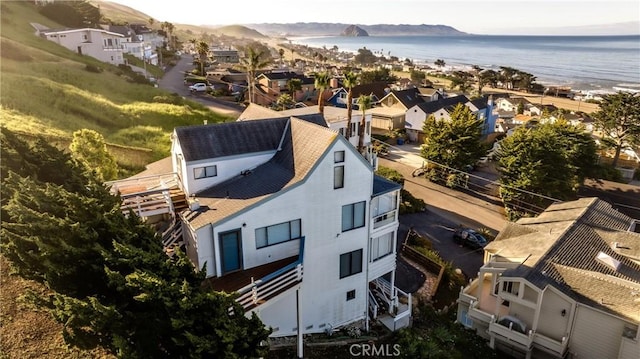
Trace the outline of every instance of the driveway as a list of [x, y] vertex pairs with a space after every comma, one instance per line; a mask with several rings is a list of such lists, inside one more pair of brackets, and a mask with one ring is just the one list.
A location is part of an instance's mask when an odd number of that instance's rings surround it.
[[175, 66], [171, 68], [167, 71], [159, 82], [159, 87], [167, 91], [178, 94], [192, 101], [200, 103], [213, 111], [230, 117], [237, 118], [244, 110], [244, 106], [238, 104], [234, 102], [225, 101], [217, 99], [212, 96], [204, 94], [193, 94], [189, 91], [188, 87], [184, 85], [184, 74], [193, 69], [192, 60], [191, 55], [182, 55], [180, 59]]

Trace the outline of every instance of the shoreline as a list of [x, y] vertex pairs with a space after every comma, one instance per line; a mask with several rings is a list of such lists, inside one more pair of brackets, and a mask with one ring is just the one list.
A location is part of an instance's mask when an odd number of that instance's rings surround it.
[[[579, 64], [580, 60], [571, 60], [569, 52], [569, 60], [560, 57], [558, 62], [562, 65], [555, 68], [543, 62], [527, 65], [509, 64], [506, 58], [504, 64], [490, 64], [498, 61], [492, 58], [482, 59], [475, 64], [487, 69], [497, 70], [501, 67], [510, 67], [530, 73], [536, 77], [536, 82], [546, 87], [570, 87], [573, 92], [583, 94], [592, 93], [598, 95], [606, 93], [615, 93], [619, 91], [617, 88], [640, 91], [640, 77], [636, 80], [636, 73], [640, 73], [640, 64], [637, 68], [627, 65], [618, 72], [613, 71], [615, 77], [597, 77], [611, 68], [604, 67], [600, 70], [591, 68], [587, 71], [581, 71], [579, 66], [574, 67], [567, 61]], [[409, 55], [425, 55], [428, 50], [437, 52], [439, 47], [428, 44], [420, 45], [407, 43], [397, 44], [385, 43], [376, 39], [395, 39], [403, 36], [371, 36], [359, 38], [335, 36], [292, 36], [273, 40], [277, 42], [319, 50], [342, 46], [338, 51], [342, 53], [357, 54], [357, 48], [368, 48], [378, 55], [386, 56], [387, 54], [395, 56], [402, 60], [409, 58], [415, 65], [425, 65], [435, 69], [433, 58], [438, 56], [423, 56], [414, 58]], [[454, 49], [449, 57], [453, 58], [448, 61], [446, 55], [439, 56], [446, 61], [447, 71], [463, 70], [468, 71], [473, 65], [473, 59], [467, 60], [460, 58], [464, 53], [460, 54], [455, 44], [450, 46], [444, 45], [440, 42], [437, 46], [446, 46], [448, 50]], [[558, 36], [546, 35], [542, 36], [512, 35], [483, 35], [479, 37], [507, 39], [527, 38], [554, 39], [562, 38], [597, 39], [618, 38], [624, 39], [640, 37], [640, 35], [596, 36]], [[563, 55], [564, 47], [559, 47], [555, 52], [552, 46], [549, 50], [537, 50], [541, 52]], [[311, 39], [325, 39], [329, 40], [324, 45], [307, 41]], [[396, 46], [389, 51], [376, 51], [375, 48], [383, 46]], [[413, 35], [406, 38], [438, 38], [438, 36], [429, 36]], [[526, 67], [539, 66], [543, 71], [529, 71]], [[460, 38], [460, 36], [440, 36], [440, 38]], [[525, 48], [520, 47], [513, 50], [525, 52]], [[480, 44], [471, 44], [471, 48], [478, 48]], [[398, 50], [405, 50], [412, 53], [398, 53]], [[337, 65], [346, 65], [346, 62], [338, 62]], [[360, 42], [351, 39], [366, 39]], [[514, 59], [524, 55], [517, 54]], [[419, 50], [414, 50], [419, 46], [423, 47]], [[601, 44], [598, 50], [604, 49]], [[369, 43], [370, 40], [376, 44]]]

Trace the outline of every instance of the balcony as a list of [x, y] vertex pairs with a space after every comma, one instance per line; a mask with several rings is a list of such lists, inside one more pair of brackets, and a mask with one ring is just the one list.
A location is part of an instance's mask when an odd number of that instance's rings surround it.
[[392, 223], [396, 222], [396, 211], [394, 210], [389, 212], [388, 212], [373, 218], [373, 228], [376, 229]]
[[526, 334], [521, 333], [511, 326], [507, 327], [496, 322], [497, 317], [492, 316], [488, 331], [492, 337], [496, 337], [500, 340], [504, 342], [510, 343], [514, 343], [518, 345], [523, 349], [527, 350], [527, 351], [531, 350], [532, 344], [534, 339], [534, 335], [533, 331], [529, 330]]
[[561, 341], [556, 340], [543, 335], [538, 333], [534, 331], [533, 345], [537, 348], [543, 351], [556, 356], [560, 357], [564, 357], [567, 348], [568, 342], [568, 337], [563, 337]]

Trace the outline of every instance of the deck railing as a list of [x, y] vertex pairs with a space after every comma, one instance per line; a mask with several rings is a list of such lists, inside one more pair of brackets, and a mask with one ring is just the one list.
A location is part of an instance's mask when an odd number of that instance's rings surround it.
[[278, 295], [302, 282], [303, 278], [303, 265], [304, 243], [304, 236], [300, 240], [300, 246], [298, 260], [286, 266], [255, 281], [237, 291], [241, 295], [235, 300], [244, 307], [245, 311], [249, 311], [262, 304], [268, 300]]
[[395, 286], [393, 288], [388, 281], [380, 277], [373, 281], [373, 283], [377, 289], [383, 296], [383, 300], [385, 300], [390, 309], [389, 313], [393, 318], [393, 326], [392, 330], [394, 330], [407, 326], [410, 320], [412, 308], [412, 297], [410, 293], [406, 293]]

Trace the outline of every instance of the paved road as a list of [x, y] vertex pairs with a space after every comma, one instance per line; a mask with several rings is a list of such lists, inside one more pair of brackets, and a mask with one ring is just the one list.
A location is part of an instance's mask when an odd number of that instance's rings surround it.
[[380, 165], [394, 169], [402, 173], [405, 178], [405, 184], [404, 188], [416, 197], [425, 200], [428, 209], [424, 212], [399, 216], [400, 226], [398, 237], [403, 239], [409, 228], [413, 227], [419, 234], [430, 239], [435, 250], [439, 252], [444, 260], [453, 262], [454, 266], [461, 269], [468, 278], [475, 278], [480, 267], [483, 263], [483, 252], [479, 250], [473, 250], [452, 242], [453, 231], [460, 225], [467, 227], [476, 228], [486, 227], [496, 234], [506, 224], [500, 203], [487, 201], [432, 183], [421, 177], [412, 177], [411, 172], [422, 165], [422, 159], [414, 153], [420, 149], [409, 144], [392, 148], [388, 157], [380, 159]]
[[244, 109], [244, 107], [236, 103], [220, 100], [205, 94], [191, 94], [187, 86], [184, 85], [184, 73], [193, 69], [192, 60], [190, 55], [182, 55], [178, 63], [167, 71], [159, 82], [159, 87], [173, 93], [176, 93], [190, 100], [198, 102], [216, 112], [230, 117], [237, 118]]

